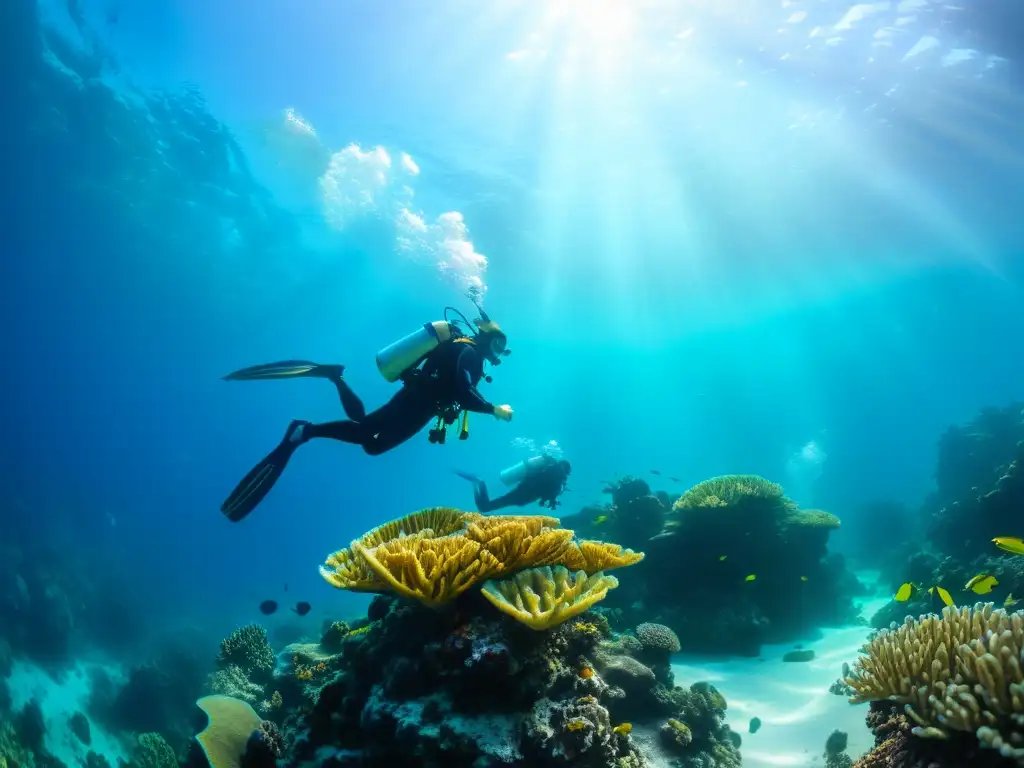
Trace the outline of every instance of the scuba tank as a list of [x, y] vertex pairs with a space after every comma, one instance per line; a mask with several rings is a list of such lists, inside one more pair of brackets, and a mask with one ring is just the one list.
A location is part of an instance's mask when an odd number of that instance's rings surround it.
[[393, 383], [438, 346], [452, 338], [452, 326], [446, 321], [436, 321], [426, 324], [412, 333], [394, 342], [377, 353], [376, 360], [379, 371], [387, 381]]
[[512, 486], [522, 481], [530, 471], [541, 467], [548, 461], [548, 457], [541, 455], [527, 459], [509, 467], [500, 473], [500, 480], [507, 486]]

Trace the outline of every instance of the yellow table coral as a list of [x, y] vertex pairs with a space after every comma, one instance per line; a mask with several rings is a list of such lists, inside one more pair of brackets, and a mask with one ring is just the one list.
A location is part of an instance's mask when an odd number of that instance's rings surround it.
[[543, 630], [555, 626], [572, 617], [584, 612], [604, 598], [609, 590], [619, 586], [616, 578], [600, 573], [589, 575], [583, 571], [571, 572], [563, 566], [550, 567], [546, 566], [523, 571], [512, 577], [499, 581], [489, 580], [482, 586], [482, 594], [498, 609], [535, 630]]
[[[331, 554], [320, 570], [323, 577], [335, 588], [365, 592], [391, 592], [434, 606], [449, 602], [477, 584], [496, 577], [507, 577], [528, 569], [561, 566], [569, 572], [600, 575], [601, 571], [633, 564], [645, 556], [614, 544], [590, 541], [575, 541], [573, 531], [559, 528], [559, 519], [546, 516], [487, 516], [446, 508], [430, 508], [381, 525], [351, 543], [349, 547]], [[592, 583], [610, 584], [610, 576]]]

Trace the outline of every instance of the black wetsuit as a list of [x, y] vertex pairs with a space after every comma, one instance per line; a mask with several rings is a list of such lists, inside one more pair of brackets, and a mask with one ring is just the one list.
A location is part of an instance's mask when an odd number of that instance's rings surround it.
[[303, 432], [304, 438], [328, 438], [360, 445], [368, 455], [380, 455], [407, 441], [443, 413], [463, 410], [494, 415], [494, 406], [482, 397], [476, 387], [483, 376], [483, 357], [472, 343], [450, 342], [441, 345], [428, 356], [421, 367], [411, 372], [402, 387], [386, 404], [367, 415], [360, 400], [341, 378], [336, 381], [347, 420], [308, 425]]
[[494, 406], [481, 396], [476, 387], [483, 376], [484, 356], [474, 344], [467, 341], [454, 340], [442, 344], [430, 353], [419, 367], [404, 376], [402, 388], [383, 406], [368, 414], [362, 402], [343, 379], [341, 366], [314, 366], [314, 370], [303, 373], [330, 379], [336, 385], [347, 420], [315, 424], [299, 421], [292, 422], [280, 444], [247, 474], [220, 508], [223, 514], [235, 522], [244, 518], [260, 503], [276, 482], [297, 447], [313, 438], [328, 438], [358, 445], [369, 455], [380, 455], [398, 446], [418, 433], [434, 419], [447, 415], [454, 420], [462, 410], [494, 415]]
[[524, 506], [536, 502], [553, 510], [558, 506], [557, 498], [564, 489], [567, 477], [556, 460], [550, 459], [544, 466], [529, 473], [517, 486], [507, 493], [495, 499], [490, 499], [485, 481], [473, 477], [475, 503], [479, 512], [486, 513], [512, 506]]

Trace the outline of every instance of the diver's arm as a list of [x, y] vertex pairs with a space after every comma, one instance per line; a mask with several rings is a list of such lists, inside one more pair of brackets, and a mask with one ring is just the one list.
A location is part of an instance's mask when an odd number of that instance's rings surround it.
[[477, 352], [470, 348], [463, 350], [458, 359], [457, 364], [456, 381], [459, 389], [458, 399], [461, 406], [471, 412], [495, 415], [496, 407], [485, 399], [479, 392], [474, 384], [474, 379], [478, 380], [479, 376], [474, 377], [473, 363], [482, 368]]

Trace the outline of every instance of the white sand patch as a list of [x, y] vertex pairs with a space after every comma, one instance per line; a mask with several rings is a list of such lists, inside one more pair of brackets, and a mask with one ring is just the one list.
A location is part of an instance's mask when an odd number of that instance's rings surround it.
[[[45, 747], [67, 766], [84, 765], [87, 754], [90, 750], [106, 758], [111, 765], [117, 765], [120, 759], [127, 761], [128, 755], [118, 740], [94, 721], [86, 710], [91, 692], [90, 672], [97, 664], [80, 664], [67, 670], [59, 683], [45, 671], [33, 664], [17, 660], [7, 681], [14, 711], [18, 711], [34, 698], [39, 702], [46, 728]], [[68, 721], [79, 710], [85, 715], [90, 724], [91, 744], [87, 747], [72, 733]], [[104, 666], [114, 681], [122, 677], [120, 668]]]
[[[783, 662], [782, 658], [794, 645], [764, 646], [759, 658], [719, 660], [678, 655], [673, 666], [677, 684], [686, 686], [703, 679], [716, 686], [728, 702], [727, 722], [743, 739], [741, 750], [744, 768], [765, 768], [822, 766], [825, 741], [832, 731], [838, 729], [849, 734], [848, 752], [854, 759], [873, 748], [873, 738], [865, 723], [867, 705], [850, 705], [845, 697], [830, 693], [829, 688], [841, 674], [843, 662], [853, 662], [871, 630], [868, 626], [858, 625], [845, 628], [826, 630], [819, 640], [804, 643], [802, 648], [814, 650], [816, 658], [806, 663]], [[886, 597], [867, 601], [862, 606], [862, 615], [868, 618], [888, 601]], [[749, 722], [754, 716], [761, 720], [760, 730], [754, 734], [749, 733]]]

